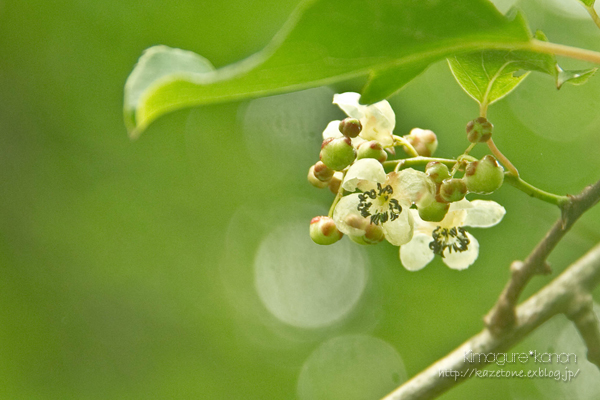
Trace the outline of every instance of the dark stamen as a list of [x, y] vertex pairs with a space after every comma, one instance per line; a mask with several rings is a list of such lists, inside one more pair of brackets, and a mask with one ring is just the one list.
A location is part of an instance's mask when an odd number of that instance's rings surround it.
[[470, 242], [469, 238], [466, 236], [466, 232], [462, 227], [442, 228], [438, 226], [432, 233], [432, 240], [429, 244], [429, 248], [436, 254], [444, 258], [443, 252], [448, 248], [449, 253], [466, 251]]

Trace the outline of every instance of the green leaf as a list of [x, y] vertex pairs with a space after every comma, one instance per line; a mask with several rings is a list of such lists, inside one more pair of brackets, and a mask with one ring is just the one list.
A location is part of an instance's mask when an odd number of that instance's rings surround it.
[[593, 7], [595, 3], [595, 0], [579, 0], [584, 6], [589, 7]]
[[126, 81], [124, 92], [124, 117], [127, 127], [131, 130], [135, 128], [135, 112], [139, 104], [140, 98], [144, 92], [150, 89], [153, 85], [160, 84], [161, 79], [168, 76], [172, 78], [175, 74], [196, 73], [204, 73], [215, 69], [210, 62], [204, 58], [192, 52], [160, 45], [146, 49]]
[[399, 90], [410, 81], [425, 71], [431, 62], [426, 61], [421, 64], [415, 63], [411, 63], [385, 70], [374, 71], [372, 72], [366, 85], [363, 90], [361, 97], [361, 102], [365, 104], [371, 104], [385, 98], [389, 97]]
[[514, 72], [524, 69], [516, 59], [515, 55], [511, 52], [499, 51], [479, 51], [479, 52], [456, 56], [447, 59], [453, 75], [465, 92], [480, 104], [491, 104], [507, 95], [528, 75], [514, 76]]
[[455, 53], [484, 48], [507, 48], [522, 46], [529, 41], [530, 34], [523, 21], [507, 19], [486, 0], [439, 1], [435, 0], [308, 0], [300, 6], [266, 48], [243, 61], [211, 72], [198, 74], [176, 74], [163, 77], [160, 81], [149, 86], [139, 98], [135, 111], [136, 126], [133, 135], [139, 134], [153, 121], [164, 114], [181, 108], [275, 94], [324, 85], [361, 76], [375, 77], [367, 87], [367, 97], [371, 103], [394, 92], [424, 69], [426, 65]]
[[557, 83], [557, 87], [559, 88], [566, 82], [575, 85], [581, 85], [587, 82], [589, 78], [595, 74], [598, 68], [595, 68], [583, 70], [570, 70], [564, 71], [557, 65], [558, 70]]
[[[485, 50], [456, 56], [448, 58], [449, 66], [456, 80], [465, 91], [480, 104], [487, 106], [506, 96], [521, 83], [531, 70], [544, 73], [554, 77], [558, 90], [566, 82], [577, 85], [583, 84], [596, 72], [597, 68], [582, 70], [564, 71], [557, 63], [556, 59], [553, 55], [526, 51], [494, 50]], [[536, 34], [536, 39], [546, 41], [547, 37], [539, 30]], [[521, 74], [516, 74], [521, 71], [525, 71]]]

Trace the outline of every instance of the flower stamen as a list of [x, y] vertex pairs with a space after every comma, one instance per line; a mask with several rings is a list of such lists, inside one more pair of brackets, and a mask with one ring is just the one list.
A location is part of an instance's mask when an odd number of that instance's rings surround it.
[[429, 248], [436, 254], [444, 257], [443, 251], [447, 249], [451, 254], [452, 251], [459, 252], [467, 251], [470, 241], [466, 234], [466, 231], [461, 227], [453, 227], [449, 229], [438, 226], [432, 233], [433, 240], [429, 244]]
[[[402, 211], [402, 208], [397, 200], [389, 197], [393, 194], [393, 189], [391, 185], [382, 186], [380, 183], [377, 183], [377, 191], [373, 189], [364, 192], [358, 196], [359, 202], [357, 209], [364, 218], [370, 217], [370, 223], [377, 225], [387, 222], [388, 220], [393, 221], [397, 219]], [[368, 200], [377, 200], [379, 210], [376, 211], [371, 209], [373, 202]], [[388, 209], [385, 210], [386, 203]]]

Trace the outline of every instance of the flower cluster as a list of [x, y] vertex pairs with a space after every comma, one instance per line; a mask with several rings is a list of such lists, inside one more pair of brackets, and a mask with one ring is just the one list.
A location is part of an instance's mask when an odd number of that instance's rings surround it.
[[[345, 235], [359, 244], [375, 244], [385, 240], [399, 248], [400, 259], [405, 268], [412, 271], [421, 269], [438, 255], [449, 268], [465, 269], [478, 258], [479, 243], [464, 227], [491, 227], [500, 222], [505, 213], [504, 207], [492, 201], [479, 200], [469, 201], [464, 198], [467, 193], [490, 194], [502, 185], [503, 170], [491, 155], [477, 161], [465, 153], [455, 160], [430, 158], [438, 147], [436, 133], [416, 127], [403, 137], [394, 135], [395, 115], [389, 103], [385, 100], [368, 106], [359, 104], [360, 95], [356, 93], [335, 94], [333, 101], [349, 116], [345, 120], [330, 122], [324, 130], [319, 162], [309, 169], [308, 180], [314, 186], [320, 188], [328, 187], [336, 196], [328, 216], [315, 217], [311, 222], [310, 233], [312, 239], [319, 244], [333, 244]], [[474, 137], [478, 130], [486, 129], [487, 139], [491, 133], [491, 125], [480, 118], [466, 127], [469, 138]], [[396, 147], [403, 149], [407, 156], [388, 160], [388, 156], [396, 156]], [[463, 172], [462, 178], [455, 178], [457, 172]], [[424, 167], [424, 171], [412, 169], [420, 166]]]

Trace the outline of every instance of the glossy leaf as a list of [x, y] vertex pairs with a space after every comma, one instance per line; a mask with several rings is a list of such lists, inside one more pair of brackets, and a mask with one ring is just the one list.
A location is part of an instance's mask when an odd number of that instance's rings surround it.
[[[526, 51], [490, 50], [485, 50], [477, 52], [455, 56], [448, 59], [449, 66], [456, 80], [465, 91], [480, 104], [489, 105], [506, 96], [521, 83], [531, 70], [544, 73], [554, 77], [558, 89], [566, 82], [577, 85], [583, 84], [596, 72], [597, 68], [582, 70], [564, 71], [557, 63], [556, 59], [553, 55]], [[543, 33], [538, 31], [535, 39], [548, 41]]]
[[580, 85], [586, 83], [588, 79], [596, 73], [597, 68], [588, 69], [584, 70], [571, 70], [563, 71], [558, 65], [557, 87], [559, 88], [566, 82], [575, 85]]
[[214, 70], [214, 68], [208, 60], [192, 52], [160, 45], [146, 49], [132, 72], [127, 79], [124, 90], [124, 117], [126, 125], [130, 130], [135, 128], [135, 112], [139, 104], [140, 97], [155, 84], [160, 84], [161, 79], [168, 76], [172, 78], [176, 74], [194, 73], [199, 74]]
[[160, 82], [150, 85], [136, 103], [134, 135], [139, 134], [153, 121], [165, 113], [185, 107], [237, 100], [298, 90], [328, 84], [361, 76], [371, 76], [371, 82], [366, 89], [368, 102], [374, 102], [394, 92], [424, 69], [430, 63], [458, 52], [484, 48], [506, 48], [529, 41], [528, 30], [522, 21], [506, 19], [486, 0], [443, 1], [421, 0], [311, 0], [303, 3], [265, 49], [243, 61], [208, 73], [176, 74], [161, 78]]

